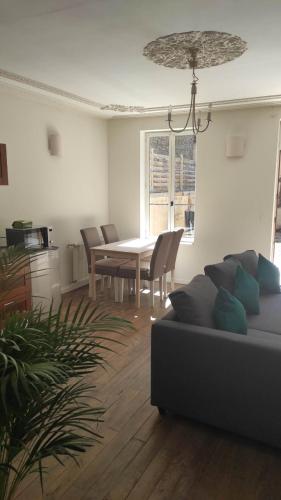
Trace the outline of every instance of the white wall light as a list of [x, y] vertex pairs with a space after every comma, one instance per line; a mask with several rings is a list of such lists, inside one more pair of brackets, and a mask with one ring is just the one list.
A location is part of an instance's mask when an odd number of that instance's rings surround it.
[[244, 155], [245, 149], [245, 145], [246, 141], [244, 136], [232, 135], [227, 137], [226, 142], [226, 157], [231, 158], [236, 158], [243, 157]]
[[62, 143], [60, 134], [56, 133], [50, 133], [48, 136], [48, 150], [49, 148], [50, 155], [59, 157], [62, 156]]

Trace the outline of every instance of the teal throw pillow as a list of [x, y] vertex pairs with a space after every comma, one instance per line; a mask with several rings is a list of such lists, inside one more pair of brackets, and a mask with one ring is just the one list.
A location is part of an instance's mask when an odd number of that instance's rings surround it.
[[260, 294], [260, 288], [258, 283], [255, 278], [246, 271], [241, 267], [237, 267], [237, 272], [236, 270], [234, 289], [233, 294], [243, 305], [245, 309], [248, 314], [259, 314], [260, 310], [259, 298]]
[[260, 254], [259, 255], [257, 274], [257, 280], [260, 286], [261, 292], [266, 293], [280, 293], [280, 273], [278, 267], [276, 266], [269, 260]]
[[247, 325], [246, 312], [244, 307], [240, 301], [224, 288], [220, 287], [216, 299], [214, 309], [214, 319], [217, 329], [229, 331], [234, 333], [245, 334], [247, 333]]

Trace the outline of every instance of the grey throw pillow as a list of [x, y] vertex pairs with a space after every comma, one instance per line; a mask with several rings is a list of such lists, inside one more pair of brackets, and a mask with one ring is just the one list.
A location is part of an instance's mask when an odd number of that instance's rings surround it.
[[209, 278], [203, 275], [196, 275], [189, 284], [178, 289], [169, 294], [170, 299], [175, 312], [179, 320], [186, 323], [213, 328], [214, 327], [213, 310], [217, 294], [217, 289]]
[[229, 291], [232, 295], [234, 290], [236, 271], [237, 271], [237, 267], [241, 265], [239, 261], [233, 259], [229, 259], [225, 261], [220, 263], [205, 266], [204, 270], [206, 275], [209, 277], [218, 289], [222, 287]]
[[257, 273], [258, 265], [258, 256], [254, 250], [247, 250], [247, 251], [237, 254], [230, 254], [224, 257], [224, 261], [231, 258], [239, 261], [244, 269], [246, 271], [253, 276], [256, 277]]

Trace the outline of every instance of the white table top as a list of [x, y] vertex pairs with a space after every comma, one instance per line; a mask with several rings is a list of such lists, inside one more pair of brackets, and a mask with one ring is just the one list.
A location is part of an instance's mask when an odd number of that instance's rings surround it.
[[156, 238], [135, 238], [133, 239], [123, 240], [108, 244], [98, 246], [94, 247], [91, 247], [91, 250], [112, 251], [130, 253], [140, 254], [149, 250], [153, 251], [155, 244]]

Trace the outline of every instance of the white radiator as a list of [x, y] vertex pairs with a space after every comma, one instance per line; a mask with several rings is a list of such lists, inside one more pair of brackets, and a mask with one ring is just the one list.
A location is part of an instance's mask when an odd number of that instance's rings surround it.
[[88, 268], [85, 250], [83, 244], [69, 244], [68, 247], [71, 253], [72, 273], [72, 282], [74, 283], [89, 279], [88, 278]]

